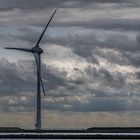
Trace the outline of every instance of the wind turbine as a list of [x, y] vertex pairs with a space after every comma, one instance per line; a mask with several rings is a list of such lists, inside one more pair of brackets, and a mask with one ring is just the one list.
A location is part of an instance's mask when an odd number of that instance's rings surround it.
[[43, 51], [40, 47], [39, 45], [42, 39], [44, 34], [48, 27], [51, 21], [57, 10], [57, 8], [53, 13], [47, 24], [44, 29], [39, 38], [35, 46], [34, 47], [30, 49], [26, 48], [13, 48], [5, 47], [5, 49], [19, 50], [20, 51], [29, 52], [34, 54], [35, 60], [37, 67], [37, 104], [36, 108], [37, 106], [36, 113], [36, 123], [35, 125], [37, 130], [40, 130], [41, 128], [41, 88], [40, 88], [42, 85], [42, 89], [45, 96], [45, 90], [43, 84], [43, 82], [41, 76], [41, 55], [43, 52]]

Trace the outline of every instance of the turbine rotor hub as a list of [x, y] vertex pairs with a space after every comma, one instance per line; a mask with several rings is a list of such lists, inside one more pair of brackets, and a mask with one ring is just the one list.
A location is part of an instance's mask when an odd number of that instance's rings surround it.
[[33, 53], [35, 53], [42, 54], [43, 52], [44, 51], [40, 48], [38, 47], [40, 46], [36, 46], [32, 48]]

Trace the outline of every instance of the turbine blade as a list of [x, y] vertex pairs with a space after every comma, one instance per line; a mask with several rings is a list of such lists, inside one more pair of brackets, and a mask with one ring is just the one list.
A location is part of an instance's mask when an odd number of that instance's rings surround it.
[[46, 95], [45, 90], [42, 79], [40, 77], [40, 80], [42, 88], [44, 95], [45, 97]]
[[52, 15], [46, 26], [43, 31], [39, 38], [39, 40], [37, 42], [36, 46], [38, 46], [44, 34], [50, 23], [57, 10], [57, 8]]
[[5, 47], [5, 49], [17, 50], [27, 52], [32, 52], [32, 49], [20, 48], [13, 48]]

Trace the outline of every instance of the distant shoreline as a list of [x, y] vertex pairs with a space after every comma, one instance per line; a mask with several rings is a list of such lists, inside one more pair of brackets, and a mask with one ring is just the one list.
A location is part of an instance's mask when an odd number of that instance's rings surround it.
[[38, 130], [34, 129], [24, 129], [16, 127], [0, 127], [0, 133], [23, 133], [21, 132], [26, 133], [140, 133], [140, 127], [94, 127], [86, 129], [67, 129], [69, 130], [65, 129], [42, 129]]

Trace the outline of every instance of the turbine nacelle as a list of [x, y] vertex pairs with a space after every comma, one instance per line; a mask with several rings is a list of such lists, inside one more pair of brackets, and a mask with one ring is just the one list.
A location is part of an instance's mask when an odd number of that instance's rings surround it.
[[33, 53], [35, 53], [42, 54], [43, 52], [44, 51], [40, 48], [38, 47], [40, 46], [36, 46], [31, 49]]

